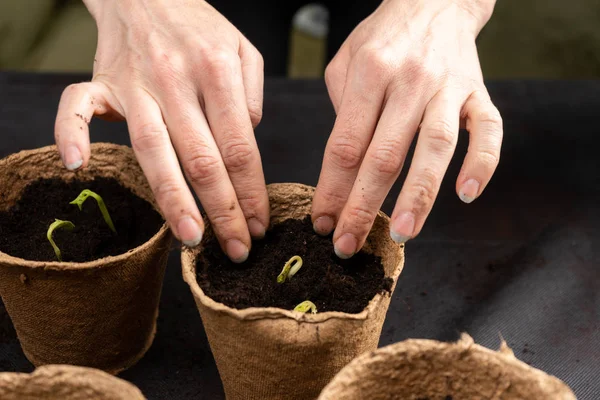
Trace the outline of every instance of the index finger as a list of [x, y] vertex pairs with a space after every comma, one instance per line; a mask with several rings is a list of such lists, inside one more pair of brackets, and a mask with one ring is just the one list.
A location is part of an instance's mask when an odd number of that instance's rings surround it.
[[313, 200], [312, 218], [315, 231], [323, 236], [332, 232], [352, 189], [365, 153], [368, 147], [377, 123], [385, 92], [385, 88], [378, 88], [383, 82], [381, 76], [365, 71], [365, 64], [353, 63], [348, 72], [338, 115], [326, 147], [321, 172]]
[[[206, 115], [215, 141], [242, 211], [247, 223], [250, 234], [257, 239], [263, 237], [269, 224], [269, 203], [259, 150], [255, 138], [249, 110], [247, 103], [241, 64], [237, 55], [230, 53], [224, 53], [211, 60], [210, 67], [206, 68], [206, 73], [199, 78], [205, 105]], [[258, 76], [245, 76], [247, 82], [258, 80]], [[245, 84], [251, 87], [259, 86], [260, 82]]]
[[139, 91], [134, 91], [127, 105], [126, 114], [133, 149], [140, 165], [146, 176], [160, 208], [175, 235], [187, 246], [195, 246], [200, 243], [203, 232], [203, 221], [194, 199], [186, 183], [180, 168], [176, 154], [170, 141], [168, 131], [162, 118], [162, 114], [159, 106], [149, 94]]

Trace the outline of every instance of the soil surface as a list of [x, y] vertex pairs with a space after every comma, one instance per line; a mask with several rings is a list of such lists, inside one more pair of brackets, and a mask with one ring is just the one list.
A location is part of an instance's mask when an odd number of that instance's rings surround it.
[[[303, 301], [310, 300], [316, 305], [318, 312], [335, 311], [358, 313], [362, 311], [373, 297], [378, 293], [390, 290], [393, 282], [391, 278], [386, 278], [380, 258], [362, 251], [347, 260], [342, 260], [335, 256], [331, 237], [322, 237], [314, 233], [310, 217], [300, 220], [289, 219], [273, 227], [262, 240], [254, 241], [248, 260], [240, 265], [230, 261], [221, 250], [215, 238], [206, 244], [204, 251], [198, 260], [197, 277], [199, 285], [208, 296], [217, 301], [237, 309], [252, 307], [277, 307], [290, 310]], [[277, 284], [277, 278], [286, 262], [296, 254], [303, 258], [303, 266], [292, 278]]]
[[[151, 204], [135, 195], [128, 189], [120, 185], [116, 180], [107, 178], [97, 178], [92, 181], [73, 181], [68, 183], [58, 179], [41, 179], [32, 183], [26, 187], [20, 200], [7, 212], [0, 212], [0, 251], [23, 259], [39, 261], [57, 261], [54, 251], [46, 236], [48, 228], [55, 219], [71, 221], [76, 227], [72, 230], [56, 229], [53, 234], [53, 239], [61, 251], [63, 261], [86, 262], [112, 255], [122, 254], [146, 242], [159, 230], [163, 223], [161, 215], [155, 211]], [[117, 232], [113, 233], [105, 222], [95, 199], [89, 197], [83, 205], [82, 212], [76, 205], [68, 204], [76, 198], [83, 189], [92, 190], [103, 198]]]

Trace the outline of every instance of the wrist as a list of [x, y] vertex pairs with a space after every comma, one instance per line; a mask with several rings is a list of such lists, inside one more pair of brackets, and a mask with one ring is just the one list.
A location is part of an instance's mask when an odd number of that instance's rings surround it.
[[461, 22], [461, 26], [477, 35], [490, 18], [493, 12], [496, 0], [382, 0], [379, 8], [386, 8], [390, 7], [397, 12], [410, 14], [421, 13], [427, 14], [433, 17], [439, 14], [441, 10], [447, 10], [451, 8], [455, 8], [463, 18]]
[[473, 18], [478, 33], [485, 25], [491, 17], [495, 6], [496, 0], [453, 0], [451, 1]]
[[97, 23], [104, 14], [109, 13], [109, 14], [117, 9], [121, 11], [132, 12], [136, 7], [141, 6], [142, 8], [145, 6], [146, 0], [82, 0], [84, 4]]

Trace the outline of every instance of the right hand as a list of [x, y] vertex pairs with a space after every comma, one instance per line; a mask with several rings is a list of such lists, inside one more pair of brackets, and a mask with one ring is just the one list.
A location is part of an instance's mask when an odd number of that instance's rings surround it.
[[248, 257], [252, 237], [262, 238], [269, 223], [269, 204], [260, 157], [253, 130], [261, 119], [263, 94], [263, 60], [256, 48], [230, 23], [209, 4], [201, 0], [84, 0], [97, 24], [99, 37], [92, 81], [69, 86], [62, 95], [56, 120], [55, 137], [64, 165], [71, 170], [86, 167], [90, 157], [89, 122], [94, 115], [127, 120], [133, 149], [154, 193], [158, 204], [175, 235], [186, 245], [195, 247], [200, 241], [204, 228], [202, 218], [184, 176], [188, 179], [203, 206], [223, 249], [233, 261], [242, 262]]

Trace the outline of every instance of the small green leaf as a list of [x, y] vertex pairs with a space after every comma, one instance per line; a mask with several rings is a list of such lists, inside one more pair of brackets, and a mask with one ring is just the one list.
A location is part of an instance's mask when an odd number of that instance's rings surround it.
[[294, 311], [305, 313], [309, 311], [313, 314], [317, 314], [317, 308], [315, 304], [308, 300], [305, 301], [297, 305], [294, 309]]
[[49, 227], [47, 233], [47, 238], [52, 246], [57, 257], [58, 261], [62, 261], [61, 252], [60, 250], [54, 241], [52, 236], [54, 231], [57, 229], [65, 229], [70, 231], [75, 228], [74, 224], [72, 222], [63, 220], [56, 219]]
[[84, 189], [75, 200], [69, 203], [74, 204], [78, 206], [81, 211], [83, 204], [88, 197], [93, 197], [96, 201], [104, 219], [106, 223], [113, 232], [117, 232], [115, 228], [109, 213], [103, 200], [101, 196], [94, 192], [88, 189]]
[[277, 280], [278, 283], [283, 283], [286, 279], [290, 279], [299, 271], [302, 266], [303, 262], [302, 258], [297, 255], [289, 259], [285, 264], [280, 274], [278, 275]]

